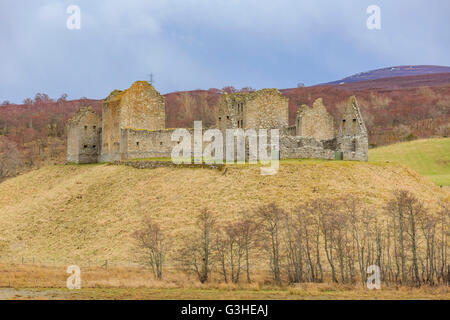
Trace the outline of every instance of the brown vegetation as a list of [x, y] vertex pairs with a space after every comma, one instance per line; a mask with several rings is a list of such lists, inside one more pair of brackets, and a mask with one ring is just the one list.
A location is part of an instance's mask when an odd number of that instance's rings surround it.
[[[319, 282], [330, 281], [334, 283], [355, 285], [359, 279], [364, 286], [367, 279], [368, 267], [375, 265], [381, 269], [381, 280], [388, 285], [407, 285], [419, 287], [423, 285], [449, 285], [448, 246], [448, 225], [450, 214], [448, 203], [444, 203], [437, 214], [431, 213], [416, 196], [406, 190], [398, 190], [386, 204], [385, 209], [390, 215], [384, 216], [366, 206], [362, 200], [350, 195], [339, 198], [319, 198], [297, 207], [291, 212], [287, 212], [273, 203], [261, 206], [255, 210], [252, 218], [254, 225], [258, 226], [252, 236], [259, 240], [253, 248], [253, 255], [263, 255], [272, 274], [274, 283], [280, 285], [285, 281], [289, 283]], [[247, 221], [240, 220], [218, 226], [216, 218], [210, 211], [203, 209], [197, 220], [197, 236], [184, 235], [189, 241], [183, 245], [180, 254], [180, 260], [187, 271], [193, 271], [201, 283], [207, 282], [213, 269], [222, 276], [226, 284], [230, 278], [233, 283], [239, 283], [243, 257], [246, 251]], [[250, 279], [250, 268], [255, 262], [246, 255], [248, 280]], [[155, 237], [160, 229], [148, 228], [147, 237]]]
[[155, 278], [161, 280], [163, 275], [163, 267], [165, 256], [169, 246], [168, 241], [165, 236], [159, 225], [159, 224], [153, 222], [151, 218], [147, 218], [142, 222], [142, 227], [133, 234], [134, 238], [137, 240], [139, 248], [143, 255], [144, 263], [150, 265]]
[[169, 269], [164, 281], [154, 280], [152, 270], [141, 268], [119, 268], [81, 267], [81, 290], [69, 290], [65, 288], [68, 275], [65, 267], [58, 267], [23, 265], [0, 265], [0, 299], [187, 299], [191, 300], [202, 299], [245, 299], [281, 299], [285, 300], [300, 299], [450, 299], [450, 294], [447, 286], [424, 286], [420, 288], [408, 287], [382, 287], [382, 290], [369, 290], [364, 286], [357, 285], [353, 286], [337, 284], [317, 283], [304, 283], [281, 287], [267, 283], [265, 274], [258, 273], [253, 283], [225, 284], [220, 280], [202, 284], [195, 279], [178, 272], [174, 273]]

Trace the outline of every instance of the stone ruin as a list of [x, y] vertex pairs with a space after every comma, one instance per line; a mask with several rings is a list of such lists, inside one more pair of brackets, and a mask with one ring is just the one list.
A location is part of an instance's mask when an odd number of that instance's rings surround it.
[[102, 121], [93, 108], [89, 106], [80, 109], [67, 123], [67, 134], [68, 138], [67, 151], [67, 162], [84, 163], [94, 163], [98, 161], [99, 150], [101, 150], [101, 129]]
[[333, 139], [335, 136], [334, 122], [334, 118], [327, 111], [323, 103], [322, 98], [318, 98], [313, 104], [312, 108], [306, 105], [302, 105], [296, 114], [296, 136], [308, 137], [313, 138], [319, 141]]
[[368, 161], [368, 134], [355, 96], [351, 96], [347, 104], [339, 127], [339, 131], [337, 135], [337, 149], [343, 153], [343, 160], [351, 160]]
[[[297, 112], [294, 126], [288, 126], [288, 99], [276, 89], [263, 89], [255, 92], [223, 94], [218, 103], [218, 113], [216, 127], [221, 130], [232, 129], [280, 129], [280, 159], [299, 158], [334, 159], [368, 161], [368, 135], [355, 96], [350, 97], [337, 130], [335, 128], [334, 118], [328, 113], [320, 98], [315, 101], [311, 108], [303, 104]], [[67, 123], [68, 134], [67, 161], [77, 163], [114, 162], [120, 160], [155, 158], [170, 158], [173, 147], [179, 142], [170, 140], [174, 129], [165, 129], [165, 99], [152, 85], [145, 81], [137, 81], [128, 89], [123, 91], [115, 90], [103, 101], [101, 119], [91, 107], [81, 108]], [[194, 129], [187, 129], [192, 133]]]

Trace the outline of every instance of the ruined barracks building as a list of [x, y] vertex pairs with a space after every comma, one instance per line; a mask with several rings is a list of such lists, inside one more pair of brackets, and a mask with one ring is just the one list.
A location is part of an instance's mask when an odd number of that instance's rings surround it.
[[[280, 158], [302, 158], [335, 159], [368, 161], [368, 135], [355, 96], [350, 98], [344, 111], [343, 116], [336, 131], [334, 119], [326, 110], [321, 99], [317, 99], [311, 107], [304, 105], [297, 112], [294, 126], [288, 126], [288, 100], [276, 89], [263, 89], [255, 92], [224, 94], [219, 101], [216, 127], [222, 130], [233, 128], [252, 129], [280, 129]], [[67, 162], [79, 163], [111, 162], [117, 160], [164, 157], [171, 157], [172, 148], [179, 142], [170, 140], [174, 129], [165, 129], [165, 98], [146, 81], [137, 81], [128, 89], [123, 91], [115, 90], [103, 101], [102, 117], [98, 116], [92, 107], [81, 108], [68, 122]]]

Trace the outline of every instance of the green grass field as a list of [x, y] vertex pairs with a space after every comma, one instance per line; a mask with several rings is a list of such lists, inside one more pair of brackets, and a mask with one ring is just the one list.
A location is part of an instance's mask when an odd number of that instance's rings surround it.
[[372, 162], [389, 161], [399, 163], [407, 166], [415, 170], [425, 176], [438, 185], [450, 186], [450, 138], [439, 138], [435, 139], [427, 139], [401, 143], [390, 145], [369, 150], [369, 160]]

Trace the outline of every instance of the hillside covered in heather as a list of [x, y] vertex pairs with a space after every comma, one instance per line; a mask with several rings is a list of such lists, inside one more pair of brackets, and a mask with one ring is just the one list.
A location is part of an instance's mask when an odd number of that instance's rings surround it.
[[[325, 84], [332, 85], [339, 85], [365, 81], [372, 80], [392, 78], [397, 79], [401, 77], [419, 76], [423, 79], [428, 79], [437, 84], [441, 81], [438, 75], [436, 78], [436, 74], [447, 74], [447, 77], [450, 76], [450, 67], [444, 66], [422, 65], [418, 65], [414, 66], [397, 66], [373, 70], [365, 72], [361, 72], [357, 74], [347, 77], [343, 79], [327, 83]], [[388, 81], [385, 81], [382, 83], [387, 84], [392, 86], [392, 82]], [[430, 77], [428, 76], [433, 75]]]

